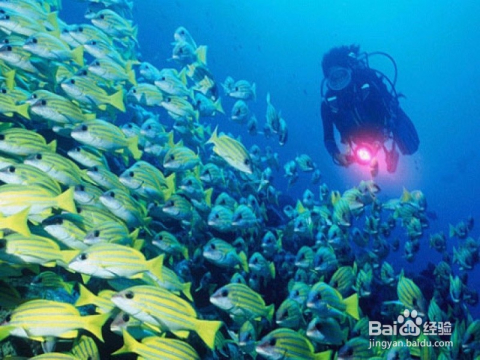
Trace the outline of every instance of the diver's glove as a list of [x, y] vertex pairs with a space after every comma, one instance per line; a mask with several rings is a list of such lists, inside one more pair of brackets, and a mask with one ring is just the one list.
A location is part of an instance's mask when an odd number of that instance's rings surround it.
[[346, 167], [347, 167], [354, 162], [355, 159], [354, 159], [353, 155], [340, 153], [336, 153], [335, 155], [334, 153], [333, 159], [336, 164], [339, 165]]

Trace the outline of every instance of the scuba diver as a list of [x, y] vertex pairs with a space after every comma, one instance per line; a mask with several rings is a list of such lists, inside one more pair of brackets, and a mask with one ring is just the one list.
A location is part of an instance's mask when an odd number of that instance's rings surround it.
[[[369, 165], [373, 176], [378, 169], [377, 153], [380, 149], [384, 150], [387, 171], [391, 173], [396, 171], [399, 157], [398, 148], [403, 155], [411, 155], [417, 151], [419, 144], [419, 140], [416, 129], [409, 118], [401, 108], [398, 100], [400, 95], [395, 91], [396, 73], [396, 65], [392, 57], [386, 53], [378, 52], [368, 54], [359, 52], [359, 46], [352, 45], [348, 46], [335, 47], [325, 54], [322, 61], [322, 68], [324, 76], [322, 83], [322, 96], [321, 113], [323, 124], [325, 146], [336, 164], [347, 167], [354, 162], [364, 165]], [[392, 61], [395, 71], [395, 76], [393, 82], [381, 72], [369, 67], [369, 57], [377, 54], [385, 56]], [[345, 153], [340, 152], [334, 137], [334, 126], [339, 130], [341, 143], [346, 145], [347, 149]], [[392, 139], [391, 149], [387, 150], [386, 143]], [[324, 92], [325, 85], [328, 90]]]

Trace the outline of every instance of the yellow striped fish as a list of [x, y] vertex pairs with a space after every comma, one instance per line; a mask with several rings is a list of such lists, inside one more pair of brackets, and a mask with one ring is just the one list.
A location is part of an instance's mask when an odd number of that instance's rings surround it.
[[102, 88], [95, 84], [96, 82], [87, 77], [81, 76], [73, 76], [73, 77], [66, 79], [60, 83], [61, 87], [69, 97], [89, 106], [94, 106], [101, 110], [106, 110], [106, 105], [108, 104], [125, 113], [125, 106], [123, 102], [123, 90], [121, 89], [115, 93], [110, 95]]
[[72, 130], [71, 135], [74, 139], [82, 143], [102, 150], [109, 151], [122, 152], [127, 148], [135, 159], [139, 159], [142, 155], [142, 153], [138, 148], [138, 137], [127, 138], [121, 129], [114, 125], [105, 121], [97, 119], [80, 124]]
[[56, 142], [55, 140], [48, 144], [43, 136], [33, 131], [20, 128], [10, 128], [0, 132], [0, 151], [13, 156], [26, 156], [44, 151], [55, 151], [56, 147]]
[[15, 264], [36, 264], [48, 267], [54, 267], [58, 263], [61, 265], [65, 265], [75, 253], [70, 251], [61, 251], [59, 245], [54, 241], [48, 238], [35, 235], [31, 235], [27, 237], [16, 233], [9, 235], [0, 240], [0, 259]]
[[42, 219], [48, 216], [51, 212], [51, 208], [58, 208], [69, 212], [76, 213], [75, 205], [73, 199], [73, 187], [59, 195], [54, 194], [41, 186], [33, 185], [28, 186], [7, 184], [0, 186], [0, 208], [4, 216], [13, 215], [29, 207], [29, 219]]
[[[149, 272], [157, 278], [161, 278], [161, 274], [164, 254], [147, 261], [143, 253], [133, 248], [119, 244], [109, 243], [99, 243], [90, 246], [75, 257], [68, 265], [69, 268], [82, 274], [105, 279], [113, 279], [119, 277], [123, 277], [135, 279], [144, 277], [144, 273]], [[88, 276], [83, 278], [88, 281]]]
[[0, 170], [0, 180], [8, 184], [29, 185], [38, 185], [45, 188], [58, 195], [61, 193], [61, 188], [58, 182], [45, 172], [31, 165], [25, 164], [12, 164], [12, 165], [5, 167]]
[[227, 311], [233, 319], [237, 322], [243, 323], [244, 321], [253, 319], [258, 320], [263, 316], [271, 323], [275, 309], [273, 304], [266, 306], [263, 297], [246, 285], [239, 283], [232, 283], [224, 286], [217, 290], [210, 298], [210, 302], [221, 309]]
[[78, 356], [68, 354], [53, 352], [43, 354], [39, 355], [29, 358], [29, 360], [79, 360], [82, 358], [76, 357]]
[[97, 346], [95, 342], [91, 337], [85, 335], [81, 335], [80, 339], [76, 339], [72, 349], [72, 354], [79, 360], [100, 360], [100, 354]]
[[238, 170], [249, 174], [253, 174], [252, 161], [248, 152], [244, 146], [238, 141], [226, 135], [222, 134], [218, 137], [217, 132], [218, 126], [214, 131], [207, 143], [211, 143], [215, 145], [214, 146], [213, 151], [218, 155], [224, 159], [227, 163]]
[[262, 338], [257, 345], [256, 348], [257, 353], [268, 359], [292, 359], [313, 360], [330, 359], [331, 351], [328, 351], [320, 353], [314, 353], [314, 348], [310, 341], [304, 336], [293, 330], [285, 328], [280, 328], [271, 332]]
[[222, 321], [212, 321], [200, 320], [194, 308], [186, 301], [164, 289], [146, 285], [140, 285], [131, 287], [116, 294], [112, 297], [112, 301], [123, 311], [146, 323], [174, 332], [191, 331], [195, 331], [211, 350], [214, 348], [215, 338], [217, 332], [222, 325]]
[[52, 178], [62, 184], [68, 186], [74, 186], [82, 183], [83, 172], [80, 169], [73, 161], [59, 154], [51, 152], [41, 152], [34, 154], [25, 159], [24, 163], [33, 166], [49, 175]]
[[76, 282], [67, 282], [59, 275], [51, 271], [43, 271], [34, 278], [30, 284], [32, 286], [56, 289], [62, 288], [68, 293], [72, 296], [74, 285], [75, 287]]
[[174, 339], [155, 336], [143, 338], [141, 342], [136, 341], [127, 331], [123, 331], [124, 346], [111, 355], [121, 354], [131, 352], [138, 354], [143, 359], [181, 360], [201, 360], [195, 349], [187, 343], [183, 341]]
[[38, 300], [30, 300], [17, 307], [5, 320], [2, 326], [0, 326], [0, 340], [4, 339], [10, 335], [20, 337], [27, 338], [38, 341], [43, 341], [47, 337], [58, 337], [68, 339], [76, 338], [79, 329], [84, 329], [95, 335], [99, 339], [103, 342], [102, 331], [102, 326], [109, 317], [109, 314], [85, 316], [81, 316], [78, 310], [72, 304], [40, 299]]
[[200, 162], [199, 156], [193, 151], [187, 147], [183, 146], [174, 146], [168, 150], [164, 158], [163, 167], [172, 171], [182, 171], [189, 170], [197, 166]]
[[154, 280], [154, 283], [163, 288], [170, 291], [175, 294], [178, 295], [180, 292], [184, 294], [186, 298], [192, 302], [194, 301], [191, 292], [191, 282], [186, 283], [181, 280], [174, 271], [170, 269], [163, 265], [161, 274], [161, 278]]
[[426, 305], [425, 300], [421, 291], [419, 287], [410, 279], [405, 277], [402, 272], [399, 277], [397, 288], [397, 293], [399, 301], [409, 310], [417, 310], [422, 317], [426, 312]]

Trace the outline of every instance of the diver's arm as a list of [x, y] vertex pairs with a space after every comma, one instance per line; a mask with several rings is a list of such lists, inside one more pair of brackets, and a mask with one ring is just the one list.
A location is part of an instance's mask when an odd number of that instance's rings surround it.
[[325, 147], [329, 153], [332, 157], [336, 154], [340, 153], [337, 145], [335, 141], [334, 135], [333, 116], [334, 116], [324, 100], [321, 105], [321, 114], [323, 126], [324, 138], [324, 143]]
[[348, 155], [341, 153], [335, 141], [334, 134], [333, 117], [336, 115], [331, 112], [331, 110], [324, 100], [321, 106], [321, 113], [323, 125], [324, 135], [324, 144], [327, 150], [332, 157], [334, 161], [338, 165], [345, 166], [349, 166], [353, 161], [352, 157]]

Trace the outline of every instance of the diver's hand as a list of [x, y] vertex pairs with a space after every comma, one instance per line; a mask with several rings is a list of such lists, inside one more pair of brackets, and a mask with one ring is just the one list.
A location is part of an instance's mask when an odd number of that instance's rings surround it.
[[351, 155], [339, 153], [338, 153], [334, 155], [334, 159], [336, 163], [342, 166], [347, 167], [352, 163], [354, 162], [353, 156]]

